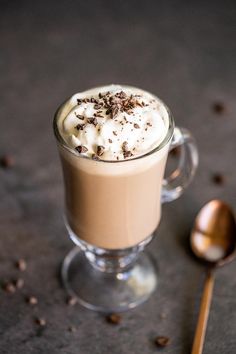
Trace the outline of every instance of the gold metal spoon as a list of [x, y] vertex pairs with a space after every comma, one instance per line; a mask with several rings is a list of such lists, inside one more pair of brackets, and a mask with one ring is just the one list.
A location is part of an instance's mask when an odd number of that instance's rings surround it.
[[198, 214], [192, 231], [190, 240], [193, 253], [208, 265], [208, 270], [205, 282], [204, 289], [201, 301], [200, 311], [192, 349], [192, 354], [200, 354], [202, 353], [207, 323], [212, 296], [214, 281], [214, 272], [215, 268], [223, 265], [233, 260], [236, 254], [236, 225], [233, 212], [229, 206], [220, 200], [212, 200], [203, 207]]

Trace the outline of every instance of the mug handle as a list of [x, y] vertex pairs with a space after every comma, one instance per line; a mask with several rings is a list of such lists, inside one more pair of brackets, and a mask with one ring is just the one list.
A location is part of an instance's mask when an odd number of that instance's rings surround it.
[[163, 179], [162, 193], [161, 198], [162, 203], [170, 202], [178, 198], [182, 194], [189, 184], [194, 176], [198, 165], [198, 152], [195, 140], [191, 134], [187, 129], [183, 128], [175, 127], [173, 136], [170, 144], [169, 151], [173, 150], [174, 148], [179, 147], [180, 149], [180, 153], [178, 167], [168, 177]]

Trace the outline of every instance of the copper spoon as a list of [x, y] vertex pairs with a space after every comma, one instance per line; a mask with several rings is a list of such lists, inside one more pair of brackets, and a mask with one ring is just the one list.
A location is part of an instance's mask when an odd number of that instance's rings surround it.
[[215, 268], [223, 265], [233, 260], [236, 254], [236, 225], [233, 212], [229, 206], [220, 200], [212, 200], [203, 207], [198, 214], [192, 231], [190, 240], [193, 253], [208, 265], [208, 270], [205, 282], [204, 289], [201, 301], [200, 311], [191, 354], [200, 354], [202, 353], [206, 330], [207, 323], [213, 291], [214, 281], [214, 272]]

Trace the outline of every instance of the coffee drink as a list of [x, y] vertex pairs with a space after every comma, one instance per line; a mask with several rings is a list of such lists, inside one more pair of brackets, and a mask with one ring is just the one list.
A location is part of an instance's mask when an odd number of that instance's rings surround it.
[[60, 142], [58, 145], [64, 173], [66, 214], [68, 224], [75, 236], [79, 239], [99, 248], [112, 249], [123, 249], [137, 245], [151, 235], [159, 224], [161, 212], [161, 191], [163, 178], [169, 146], [169, 115], [165, 106], [158, 98], [147, 92], [133, 87], [113, 85], [93, 89], [74, 95], [61, 106], [56, 114], [56, 133]]

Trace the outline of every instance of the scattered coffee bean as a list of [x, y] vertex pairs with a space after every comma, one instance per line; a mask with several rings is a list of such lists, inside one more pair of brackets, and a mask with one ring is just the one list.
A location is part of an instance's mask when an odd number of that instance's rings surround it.
[[38, 304], [38, 299], [36, 297], [32, 296], [31, 296], [26, 299], [27, 301], [30, 305], [34, 305]]
[[223, 175], [219, 173], [215, 173], [214, 175], [213, 173], [212, 180], [213, 182], [218, 185], [223, 185], [225, 183], [225, 179], [224, 175]]
[[46, 326], [46, 320], [43, 318], [36, 318], [35, 321], [37, 325], [38, 323], [38, 325], [43, 327]]
[[121, 315], [113, 313], [114, 314], [109, 314], [106, 318], [107, 322], [115, 325], [121, 324], [120, 323], [122, 319]]
[[23, 259], [19, 259], [16, 263], [16, 267], [21, 271], [25, 271], [27, 267], [26, 261]]
[[8, 282], [4, 284], [3, 288], [7, 293], [11, 293], [11, 294], [15, 293], [16, 289], [15, 285], [11, 282]]
[[161, 319], [164, 319], [168, 316], [164, 313], [161, 313], [160, 316]]
[[168, 346], [170, 343], [170, 339], [168, 337], [162, 336], [158, 336], [156, 337], [154, 343], [155, 341], [156, 346], [164, 348], [162, 347], [164, 347]]
[[75, 297], [72, 296], [68, 297], [67, 302], [67, 303], [69, 306], [73, 306], [77, 304], [77, 299]]
[[68, 329], [69, 332], [71, 332], [75, 333], [76, 331], [76, 327], [72, 326], [69, 326]]
[[181, 148], [178, 146], [170, 150], [169, 154], [174, 157], [179, 157], [180, 156]]
[[0, 165], [4, 168], [8, 168], [13, 167], [14, 163], [15, 163], [14, 158], [10, 155], [5, 155], [1, 157], [0, 160]]
[[19, 289], [23, 288], [24, 284], [24, 280], [21, 278], [17, 278], [19, 279], [15, 279], [17, 280], [13, 283], [15, 283], [15, 287], [18, 289]]
[[212, 107], [214, 112], [218, 114], [220, 114], [224, 113], [226, 108], [223, 102], [217, 101], [215, 103], [214, 102]]

